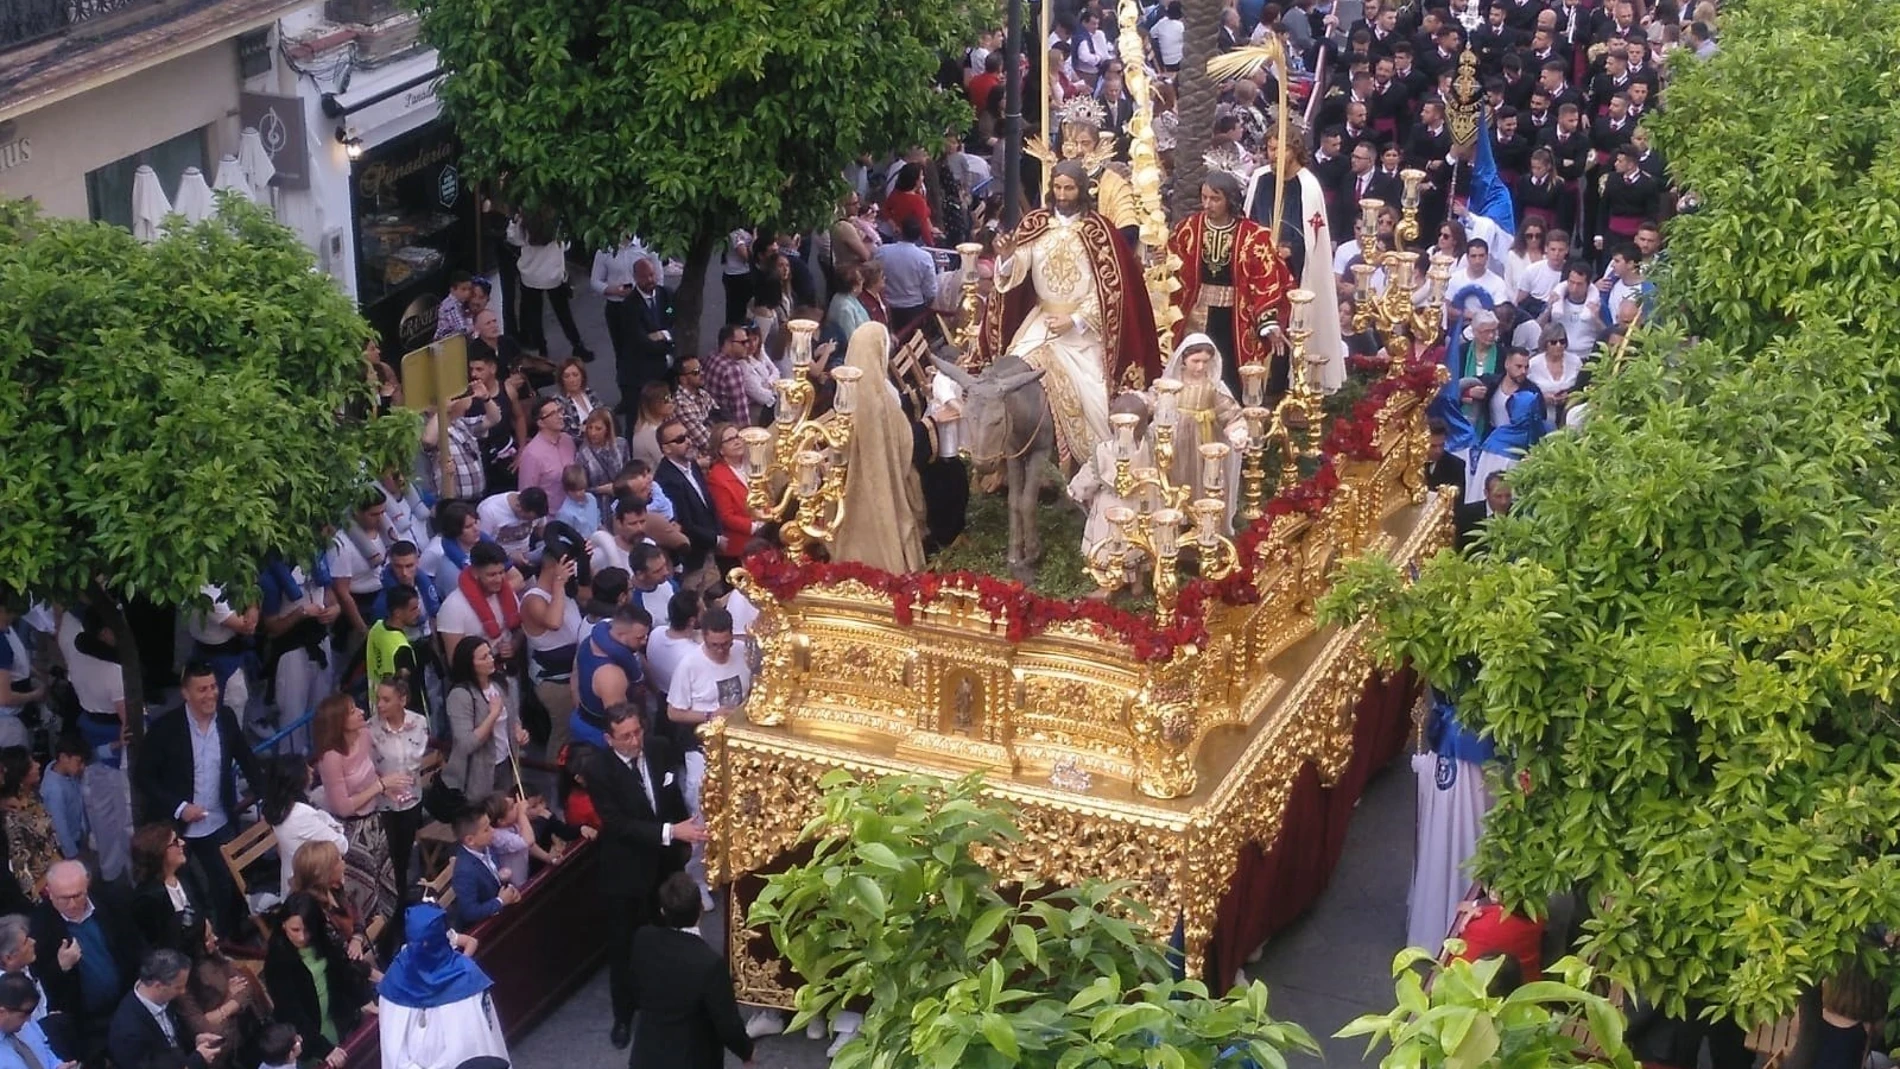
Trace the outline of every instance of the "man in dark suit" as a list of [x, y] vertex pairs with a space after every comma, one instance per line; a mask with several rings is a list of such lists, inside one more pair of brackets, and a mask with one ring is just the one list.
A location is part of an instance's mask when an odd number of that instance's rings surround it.
[[689, 541], [689, 545], [680, 555], [685, 570], [690, 574], [700, 568], [717, 543], [720, 529], [710, 498], [710, 490], [703, 473], [694, 461], [684, 422], [674, 417], [657, 427], [656, 438], [663, 457], [654, 474], [654, 479], [674, 506], [676, 522]]
[[73, 1054], [90, 1061], [103, 1051], [107, 1023], [132, 985], [141, 954], [141, 940], [125, 912], [106, 901], [94, 902], [87, 870], [80, 861], [66, 860], [49, 867], [43, 898], [32, 914], [29, 928], [36, 948], [45, 948], [35, 959], [35, 973], [46, 993], [49, 1009], [67, 1018], [65, 1030]]
[[675, 872], [657, 890], [658, 924], [641, 928], [634, 939], [635, 982], [641, 1014], [628, 1065], [648, 1069], [721, 1069], [727, 1049], [748, 1065], [753, 1063], [753, 1042], [741, 1019], [733, 993], [731, 976], [722, 956], [705, 942], [695, 928], [701, 915], [698, 889], [689, 876]]
[[1493, 471], [1485, 478], [1485, 495], [1483, 499], [1458, 505], [1454, 513], [1454, 526], [1457, 548], [1461, 553], [1469, 550], [1478, 531], [1485, 520], [1493, 516], [1509, 514], [1513, 503], [1512, 490], [1508, 484], [1505, 471]]
[[216, 678], [210, 665], [196, 661], [185, 665], [181, 683], [184, 706], [159, 718], [148, 730], [143, 757], [133, 767], [144, 820], [171, 820], [179, 825], [193, 862], [198, 865], [209, 894], [213, 925], [220, 935], [231, 935], [234, 922], [246, 912], [219, 848], [236, 836], [238, 809], [234, 770], [240, 770], [253, 787], [262, 782], [261, 768], [232, 711], [220, 705]]
[[1445, 447], [1449, 429], [1444, 420], [1432, 416], [1428, 421], [1428, 441], [1425, 470], [1425, 481], [1428, 489], [1451, 488], [1463, 494], [1466, 478], [1466, 464], [1464, 459]]
[[217, 1055], [223, 1040], [214, 1033], [191, 1034], [182, 1017], [170, 1004], [185, 991], [190, 972], [190, 960], [177, 951], [162, 949], [150, 951], [140, 966], [138, 980], [132, 991], [125, 995], [112, 1017], [107, 1032], [106, 1049], [115, 1067], [144, 1067], [156, 1056], [167, 1057], [174, 1053], [182, 1057], [186, 1069], [204, 1069]]
[[[630, 1041], [632, 1019], [640, 1004], [633, 976], [633, 945], [638, 929], [652, 919], [655, 890], [667, 876], [683, 872], [692, 844], [706, 840], [702, 823], [689, 817], [679, 764], [665, 738], [647, 738], [638, 708], [625, 702], [605, 709], [607, 747], [586, 752], [580, 774], [601, 820], [598, 867], [609, 920], [606, 934], [613, 1017], [611, 1040], [618, 1049]], [[688, 880], [696, 906], [699, 892]]]
[[657, 262], [650, 258], [641, 258], [633, 266], [634, 288], [625, 301], [631, 323], [628, 350], [618, 363], [616, 377], [623, 399], [623, 409], [631, 420], [638, 414], [634, 410], [643, 385], [666, 377], [675, 349], [673, 332], [675, 321], [674, 294], [660, 283]]

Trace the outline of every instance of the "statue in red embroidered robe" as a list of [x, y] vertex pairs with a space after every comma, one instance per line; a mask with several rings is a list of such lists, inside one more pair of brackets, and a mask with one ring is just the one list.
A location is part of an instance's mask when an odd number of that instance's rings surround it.
[[1229, 173], [1209, 170], [1202, 185], [1202, 211], [1190, 215], [1175, 227], [1168, 244], [1181, 263], [1176, 303], [1184, 317], [1173, 327], [1177, 346], [1188, 334], [1205, 333], [1213, 340], [1222, 360], [1223, 378], [1235, 398], [1243, 397], [1239, 364], [1257, 363], [1273, 368], [1272, 381], [1285, 383], [1288, 352], [1280, 332], [1289, 317], [1287, 295], [1295, 286], [1291, 273], [1278, 254], [1269, 229], [1243, 216], [1244, 195], [1239, 180]]
[[1141, 272], [1128, 245], [1108, 220], [1087, 206], [1087, 171], [1074, 160], [1056, 164], [1050, 180], [1051, 207], [1028, 213], [1013, 233], [997, 237], [996, 291], [1002, 299], [989, 302], [978, 359], [984, 363], [1012, 355], [1045, 372], [1042, 382], [1049, 398], [1059, 448], [1065, 460], [1087, 461], [1099, 442], [1110, 440], [1108, 409], [1111, 396], [1125, 389], [1141, 389], [1160, 372], [1158, 340]]

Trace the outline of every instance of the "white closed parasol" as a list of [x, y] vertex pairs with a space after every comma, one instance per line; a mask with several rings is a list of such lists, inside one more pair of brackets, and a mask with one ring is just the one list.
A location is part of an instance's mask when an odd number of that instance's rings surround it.
[[253, 201], [267, 205], [270, 200], [270, 183], [275, 174], [275, 170], [258, 130], [254, 127], [245, 127], [241, 133], [237, 162], [245, 175]]
[[133, 186], [132, 229], [135, 237], [142, 241], [155, 241], [160, 235], [162, 222], [172, 209], [153, 168], [148, 165], [142, 165], [136, 169]]
[[213, 215], [215, 210], [215, 203], [211, 189], [198, 167], [187, 167], [180, 180], [174, 210], [185, 217], [188, 222], [194, 224], [201, 222]]
[[253, 199], [245, 174], [236, 155], [226, 154], [220, 161], [212, 185], [213, 192], [228, 191], [249, 200]]

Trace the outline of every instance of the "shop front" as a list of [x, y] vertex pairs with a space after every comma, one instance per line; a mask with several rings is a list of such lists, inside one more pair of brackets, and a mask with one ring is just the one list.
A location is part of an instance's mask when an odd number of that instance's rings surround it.
[[461, 145], [446, 122], [436, 119], [417, 129], [367, 149], [351, 164], [351, 193], [356, 292], [360, 306], [392, 359], [433, 340], [437, 310], [453, 270], [469, 270], [478, 262], [477, 197], [460, 170]]

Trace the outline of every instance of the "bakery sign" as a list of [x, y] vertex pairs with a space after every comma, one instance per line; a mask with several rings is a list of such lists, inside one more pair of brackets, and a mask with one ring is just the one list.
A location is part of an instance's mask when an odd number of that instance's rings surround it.
[[396, 199], [405, 180], [433, 172], [431, 184], [437, 197], [445, 207], [451, 207], [459, 193], [459, 178], [452, 164], [457, 154], [455, 142], [448, 139], [430, 139], [419, 144], [414, 152], [392, 158], [376, 160], [357, 166], [357, 196], [363, 200], [377, 202]]

